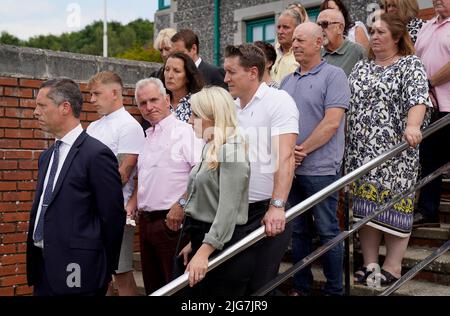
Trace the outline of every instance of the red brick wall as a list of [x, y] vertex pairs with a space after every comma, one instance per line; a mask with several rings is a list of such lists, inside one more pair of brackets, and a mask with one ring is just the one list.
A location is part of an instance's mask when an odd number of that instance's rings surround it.
[[419, 18], [423, 19], [428, 20], [434, 17], [435, 15], [435, 13], [434, 8], [426, 8], [428, 9], [424, 9], [419, 12]]
[[[48, 134], [41, 131], [33, 115], [35, 105], [34, 99], [43, 80], [37, 80], [8, 77], [0, 77], [0, 296], [10, 295], [26, 295], [31, 294], [31, 289], [26, 284], [26, 260], [25, 256], [29, 214], [33, 199], [37, 175], [37, 161], [41, 152], [52, 144], [53, 138]], [[82, 82], [80, 85], [85, 101], [81, 115], [81, 119], [84, 129], [92, 121], [100, 118], [93, 107], [89, 103], [89, 96], [86, 84]], [[140, 121], [140, 115], [137, 107], [133, 106], [134, 94], [134, 88], [126, 88], [124, 92], [124, 104], [127, 110]]]

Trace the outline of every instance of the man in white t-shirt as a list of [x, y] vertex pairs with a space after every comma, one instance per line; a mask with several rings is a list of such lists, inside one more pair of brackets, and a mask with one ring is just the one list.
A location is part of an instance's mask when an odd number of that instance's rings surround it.
[[250, 273], [247, 294], [252, 294], [272, 279], [276, 277], [282, 257], [287, 248], [291, 235], [291, 227], [285, 222], [285, 205], [291, 186], [295, 168], [294, 150], [298, 133], [298, 127], [299, 113], [294, 100], [285, 92], [267, 86], [262, 80], [265, 67], [265, 56], [261, 49], [251, 44], [226, 47], [224, 68], [226, 72], [225, 81], [228, 85], [230, 93], [236, 100], [238, 123], [249, 144], [249, 154], [251, 165], [251, 172], [249, 190], [249, 216], [247, 224], [250, 232], [264, 224], [267, 237], [245, 251], [253, 251], [255, 258], [255, 266]]
[[[121, 78], [117, 74], [107, 71], [97, 73], [91, 78], [88, 84], [91, 96], [91, 102], [99, 114], [104, 116], [98, 120], [91, 123], [87, 129], [87, 133], [91, 136], [98, 139], [110, 148], [117, 157], [119, 164], [119, 170], [122, 182], [125, 207], [132, 194], [134, 187], [134, 183], [135, 169], [139, 152], [145, 138], [144, 133], [140, 125], [133, 116], [126, 111], [123, 105], [123, 101], [122, 94], [123, 86]], [[125, 228], [122, 243], [118, 271], [117, 269], [114, 279], [120, 296], [126, 296], [137, 295], [137, 288], [133, 274], [133, 248], [134, 230], [132, 214], [127, 214], [127, 224]], [[111, 286], [107, 294], [112, 295], [112, 288]]]

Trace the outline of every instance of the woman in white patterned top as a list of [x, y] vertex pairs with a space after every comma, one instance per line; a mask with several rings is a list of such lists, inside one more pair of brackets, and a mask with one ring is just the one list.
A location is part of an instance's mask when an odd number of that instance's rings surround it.
[[164, 70], [160, 78], [164, 85], [170, 96], [171, 112], [180, 120], [187, 123], [191, 115], [190, 98], [191, 94], [196, 93], [201, 90], [204, 85], [204, 83], [200, 73], [191, 58], [187, 54], [179, 52], [175, 52], [169, 55], [164, 65]]
[[[369, 59], [358, 61], [349, 77], [349, 81], [352, 94], [347, 118], [348, 122], [348, 141], [346, 149], [346, 171], [351, 172], [405, 140], [412, 146], [379, 167], [374, 169], [355, 182], [352, 187], [353, 214], [356, 221], [372, 214], [394, 197], [413, 186], [416, 182], [419, 165], [419, 153], [418, 146], [422, 138], [421, 129], [426, 111], [430, 104], [426, 72], [420, 59], [413, 55], [414, 49], [405, 25], [397, 15], [383, 13], [374, 24], [372, 29]], [[402, 260], [408, 244], [413, 222], [414, 194], [405, 197], [399, 202], [373, 219], [359, 231], [364, 261], [364, 266], [355, 273], [356, 282], [365, 283], [368, 276], [372, 274], [369, 267], [378, 265], [379, 248], [381, 240], [384, 235], [387, 252], [381, 271], [378, 275], [381, 280], [381, 285], [387, 285], [397, 280], [401, 274]]]

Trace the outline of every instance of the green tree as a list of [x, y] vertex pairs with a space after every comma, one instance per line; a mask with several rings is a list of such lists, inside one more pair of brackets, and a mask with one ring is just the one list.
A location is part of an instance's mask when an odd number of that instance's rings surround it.
[[[108, 23], [108, 48], [109, 56], [130, 59], [160, 62], [162, 61], [159, 53], [152, 48], [152, 43], [154, 31], [154, 24], [148, 20], [142, 19], [137, 19], [125, 25], [118, 22], [114, 21]], [[50, 35], [41, 35], [30, 38], [28, 41], [21, 41], [14, 36], [5, 32], [1, 32], [0, 43], [54, 50], [55, 51], [64, 51], [76, 53], [95, 55], [102, 55], [103, 51], [103, 21], [96, 21], [86, 26], [84, 29], [76, 32], [64, 33], [60, 36]]]
[[132, 48], [128, 50], [123, 53], [117, 55], [116, 57], [126, 59], [132, 60], [136, 60], [162, 63], [162, 59], [160, 53], [152, 47], [147, 49], [141, 46], [136, 45]]
[[127, 25], [128, 27], [133, 29], [136, 35], [138, 45], [143, 45], [147, 43], [153, 39], [154, 35], [154, 24], [151, 22], [147, 20], [142, 19], [138, 19], [136, 20], [131, 22]]
[[22, 45], [22, 41], [18, 38], [13, 35], [8, 33], [9, 32], [2, 31], [0, 37], [0, 43], [3, 44], [11, 45], [20, 46]]

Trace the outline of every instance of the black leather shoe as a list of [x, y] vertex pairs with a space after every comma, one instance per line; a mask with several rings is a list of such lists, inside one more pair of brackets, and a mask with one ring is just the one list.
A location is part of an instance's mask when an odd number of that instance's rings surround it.
[[387, 271], [383, 269], [381, 269], [381, 275], [380, 282], [381, 286], [388, 286], [399, 280], [399, 278], [394, 277], [392, 274]]
[[424, 227], [440, 227], [440, 222], [438, 218], [429, 218], [424, 216], [420, 213], [415, 213], [414, 215], [413, 228]]

